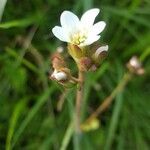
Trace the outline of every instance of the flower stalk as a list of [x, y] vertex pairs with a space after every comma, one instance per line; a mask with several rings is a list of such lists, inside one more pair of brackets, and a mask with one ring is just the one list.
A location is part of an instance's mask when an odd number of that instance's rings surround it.
[[80, 129], [81, 115], [82, 100], [83, 98], [84, 84], [84, 72], [80, 70], [79, 69], [78, 76], [79, 81], [80, 79], [79, 86], [77, 89], [76, 98], [76, 108], [75, 106], [76, 110], [75, 117], [75, 121], [76, 133], [80, 133]]
[[89, 123], [90, 122], [96, 118], [97, 118], [99, 114], [100, 115], [105, 111], [106, 111], [108, 107], [109, 107], [116, 96], [119, 92], [123, 91], [126, 86], [131, 79], [132, 79], [134, 75], [143, 75], [145, 71], [143, 67], [142, 68], [142, 63], [140, 61], [138, 57], [134, 56], [129, 60], [129, 62], [127, 64], [128, 72], [125, 73], [122, 78], [118, 85], [116, 87], [109, 96], [104, 99], [103, 103], [99, 105], [99, 106], [86, 120], [83, 124]]
[[105, 111], [106, 111], [108, 107], [109, 107], [116, 95], [124, 89], [129, 81], [131, 80], [132, 76], [132, 74], [130, 73], [125, 73], [122, 79], [117, 86], [108, 97], [105, 98], [102, 104], [100, 104], [98, 108], [86, 119], [85, 123], [89, 122]]

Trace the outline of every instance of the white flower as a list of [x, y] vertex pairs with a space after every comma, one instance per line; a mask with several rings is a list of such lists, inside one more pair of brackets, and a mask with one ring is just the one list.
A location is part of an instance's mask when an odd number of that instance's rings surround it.
[[51, 76], [53, 78], [59, 81], [63, 81], [67, 79], [67, 76], [65, 72], [62, 72], [58, 71], [55, 69]]
[[57, 26], [55, 26], [52, 30], [53, 33], [59, 40], [77, 45], [80, 47], [89, 45], [97, 41], [100, 37], [100, 35], [99, 35], [104, 29], [106, 25], [107, 24], [103, 21], [101, 21], [95, 24], [94, 23], [96, 17], [99, 13], [100, 10], [98, 8], [94, 8], [87, 11], [83, 14], [80, 20], [79, 19], [76, 15], [69, 11], [63, 11], [60, 17], [61, 26], [63, 27]]

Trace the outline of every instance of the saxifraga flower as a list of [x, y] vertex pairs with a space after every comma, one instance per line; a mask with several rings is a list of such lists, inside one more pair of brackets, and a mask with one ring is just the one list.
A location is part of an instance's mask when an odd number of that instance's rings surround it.
[[99, 40], [100, 36], [99, 34], [103, 31], [106, 25], [107, 24], [103, 21], [101, 21], [95, 24], [94, 23], [96, 17], [99, 13], [101, 11], [97, 8], [93, 8], [85, 12], [82, 16], [80, 20], [79, 19], [75, 14], [69, 11], [63, 11], [60, 17], [61, 27], [59, 26], [55, 26], [52, 30], [53, 33], [59, 40], [76, 45], [80, 47], [82, 47], [90, 45], [98, 40]]

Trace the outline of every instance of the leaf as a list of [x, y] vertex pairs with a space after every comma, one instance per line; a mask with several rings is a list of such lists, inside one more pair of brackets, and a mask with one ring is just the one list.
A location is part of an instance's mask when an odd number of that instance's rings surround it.
[[16, 132], [15, 133], [13, 141], [13, 148], [14, 146], [23, 132], [27, 126], [31, 121], [35, 115], [36, 115], [39, 110], [48, 99], [49, 95], [53, 92], [54, 88], [52, 87], [50, 88], [49, 88], [45, 91], [44, 92], [39, 98], [37, 101], [37, 102], [34, 106], [29, 112], [25, 119], [24, 119], [20, 125], [20, 126]]
[[1, 0], [0, 3], [0, 22], [4, 11], [4, 10], [7, 0]]
[[37, 23], [37, 20], [38, 22], [40, 18], [36, 18], [39, 17], [37, 15], [33, 15], [33, 16], [25, 18], [26, 19], [15, 20], [7, 22], [0, 23], [0, 28], [3, 29], [7, 29], [17, 27], [25, 27], [35, 23]]
[[23, 111], [23, 109], [25, 106], [26, 102], [26, 98], [22, 99], [19, 100], [19, 101], [15, 106], [14, 110], [10, 119], [8, 132], [7, 136], [6, 145], [6, 150], [11, 150], [12, 149], [11, 146], [12, 139], [14, 134], [16, 125], [18, 120], [20, 116], [22, 111]]

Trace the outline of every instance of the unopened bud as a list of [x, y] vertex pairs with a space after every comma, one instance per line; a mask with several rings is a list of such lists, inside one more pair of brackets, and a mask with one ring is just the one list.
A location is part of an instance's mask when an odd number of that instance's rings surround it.
[[94, 64], [90, 67], [89, 71], [96, 71], [97, 70], [97, 66]]
[[141, 63], [137, 56], [133, 56], [129, 61], [127, 64], [127, 68], [128, 68], [130, 72], [140, 75], [144, 74], [145, 71], [144, 68], [143, 68]]
[[62, 68], [65, 68], [66, 66], [66, 64], [62, 56], [58, 53], [54, 53], [51, 58], [52, 65], [54, 69], [59, 70]]
[[137, 57], [135, 56], [133, 56], [129, 61], [130, 65], [136, 69], [140, 68], [141, 67], [141, 63]]
[[58, 53], [63, 53], [64, 49], [62, 46], [58, 46], [60, 47], [56, 47], [58, 48], [56, 49]]
[[82, 131], [88, 132], [94, 130], [98, 129], [100, 125], [100, 123], [98, 119], [96, 118], [92, 118], [92, 119], [82, 124], [81, 125], [80, 127]]
[[97, 49], [93, 55], [93, 57], [92, 57], [95, 63], [98, 65], [106, 58], [108, 49], [108, 45], [104, 46], [102, 46]]
[[102, 46], [97, 49], [94, 55], [95, 58], [98, 59], [98, 57], [105, 56], [107, 53], [108, 49], [108, 45], [104, 46]]
[[81, 57], [79, 64], [78, 65], [80, 69], [80, 70], [84, 71], [87, 71], [91, 68], [92, 64], [92, 60], [88, 57], [83, 57], [82, 59]]
[[63, 81], [67, 80], [67, 74], [64, 72], [59, 71], [55, 70], [54, 71], [51, 76], [51, 78], [52, 78], [58, 81]]

